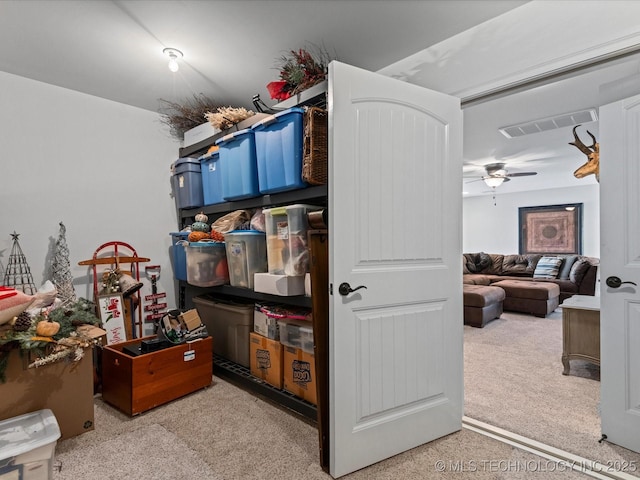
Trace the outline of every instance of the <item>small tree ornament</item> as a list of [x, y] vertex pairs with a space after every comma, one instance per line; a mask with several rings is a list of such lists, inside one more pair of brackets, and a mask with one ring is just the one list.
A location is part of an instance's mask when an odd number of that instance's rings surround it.
[[23, 252], [18, 241], [19, 234], [15, 232], [11, 236], [13, 240], [13, 244], [8, 263], [5, 271], [4, 282], [4, 286], [20, 290], [29, 295], [35, 295], [37, 292], [30, 269]]
[[59, 222], [60, 229], [58, 238], [55, 245], [54, 256], [51, 268], [52, 281], [58, 292], [58, 297], [62, 301], [62, 305], [65, 306], [74, 303], [77, 299], [73, 283], [73, 278], [71, 273], [69, 257], [69, 251], [66, 239], [66, 228], [62, 222]]

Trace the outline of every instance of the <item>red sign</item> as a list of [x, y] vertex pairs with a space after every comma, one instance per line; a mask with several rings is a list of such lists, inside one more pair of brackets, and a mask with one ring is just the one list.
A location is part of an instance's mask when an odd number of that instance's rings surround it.
[[167, 303], [158, 303], [156, 304], [150, 304], [145, 306], [144, 309], [146, 311], [152, 311], [164, 309], [167, 307]]
[[145, 295], [144, 298], [145, 301], [151, 301], [155, 299], [166, 298], [166, 292], [162, 292], [164, 293], [158, 293], [149, 295]]

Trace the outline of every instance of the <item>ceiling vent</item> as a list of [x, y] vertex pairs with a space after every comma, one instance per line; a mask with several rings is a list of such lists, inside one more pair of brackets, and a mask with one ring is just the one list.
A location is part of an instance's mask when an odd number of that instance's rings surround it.
[[596, 121], [598, 118], [597, 113], [595, 108], [590, 108], [585, 110], [553, 116], [516, 125], [499, 128], [499, 130], [505, 137], [510, 138], [520, 137], [526, 135], [542, 132], [565, 127], [572, 127], [576, 125]]

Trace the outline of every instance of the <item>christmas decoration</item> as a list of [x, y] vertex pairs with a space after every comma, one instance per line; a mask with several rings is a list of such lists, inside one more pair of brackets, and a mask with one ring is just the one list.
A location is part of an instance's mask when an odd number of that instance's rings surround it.
[[2, 260], [1, 261], [4, 251], [3, 249], [1, 252], [0, 250], [0, 286], [2, 286], [4, 285], [4, 281], [5, 271], [4, 266]]
[[19, 314], [8, 324], [0, 326], [0, 382], [4, 382], [8, 357], [12, 348], [18, 348], [29, 351], [35, 360], [29, 364], [29, 368], [39, 367], [68, 357], [72, 361], [79, 361], [84, 355], [83, 349], [97, 343], [94, 339], [79, 329], [83, 325], [100, 325], [100, 320], [95, 316], [95, 304], [84, 298], [80, 299], [64, 307], [60, 306], [49, 309], [44, 309], [39, 313], [31, 316], [25, 312]]
[[32, 319], [30, 315], [26, 312], [22, 312], [17, 316], [13, 325], [14, 330], [18, 332], [23, 332], [28, 330], [32, 325]]
[[326, 69], [330, 59], [327, 53], [322, 50], [315, 54], [310, 53], [307, 49], [300, 49], [296, 51], [292, 49], [287, 55], [283, 55], [279, 60], [280, 81], [270, 82], [267, 86], [271, 98], [282, 101], [311, 87], [323, 81], [326, 77]]
[[15, 231], [11, 236], [13, 240], [13, 245], [5, 273], [4, 282], [5, 286], [21, 290], [26, 294], [34, 296], [37, 292], [30, 269], [25, 256], [19, 244], [18, 239], [19, 235]]
[[54, 256], [51, 268], [51, 277], [53, 283], [57, 289], [58, 293], [58, 297], [62, 302], [62, 306], [75, 302], [77, 298], [73, 284], [73, 278], [71, 274], [69, 256], [69, 251], [66, 240], [66, 228], [62, 222], [59, 222], [60, 228], [58, 239], [55, 244]]

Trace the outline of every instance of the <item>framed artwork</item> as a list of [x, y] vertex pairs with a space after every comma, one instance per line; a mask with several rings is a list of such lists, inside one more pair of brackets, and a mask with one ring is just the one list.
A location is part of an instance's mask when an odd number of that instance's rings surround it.
[[98, 295], [98, 308], [103, 329], [106, 330], [107, 344], [113, 344], [123, 342], [127, 340], [126, 336], [125, 321], [125, 311], [122, 294], [116, 294]]
[[519, 254], [525, 254], [535, 253], [540, 254], [582, 254], [582, 203], [529, 207], [519, 207]]

